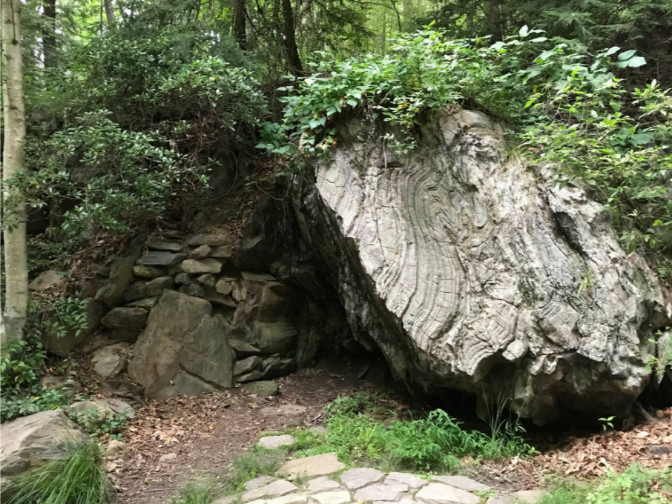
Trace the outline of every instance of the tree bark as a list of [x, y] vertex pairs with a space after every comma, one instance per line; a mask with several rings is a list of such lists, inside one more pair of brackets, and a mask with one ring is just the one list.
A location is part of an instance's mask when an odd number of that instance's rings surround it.
[[293, 76], [299, 76], [303, 74], [302, 64], [300, 59], [296, 42], [293, 11], [291, 3], [291, 0], [282, 0], [283, 28], [283, 43], [285, 48], [287, 69]]
[[234, 0], [233, 7], [233, 27], [234, 37], [241, 49], [246, 50], [247, 48], [246, 33], [246, 23], [245, 0]]
[[114, 8], [113, 0], [104, 0], [104, 8], [107, 21], [108, 25], [112, 25], [115, 23], [116, 19], [115, 15]]
[[43, 5], [43, 15], [45, 18], [43, 37], [43, 48], [44, 68], [51, 68], [55, 65], [57, 47], [56, 36], [56, 0], [44, 0]]
[[[5, 283], [5, 300], [3, 317], [0, 321], [0, 341], [22, 338], [27, 314], [28, 292], [27, 257], [26, 248], [26, 218], [25, 207], [21, 198], [11, 193], [6, 182], [24, 168], [25, 112], [23, 90], [22, 57], [20, 27], [21, 0], [2, 0], [2, 39], [4, 136], [3, 153], [3, 180], [2, 203], [3, 216]], [[10, 200], [11, 206], [6, 208]]]

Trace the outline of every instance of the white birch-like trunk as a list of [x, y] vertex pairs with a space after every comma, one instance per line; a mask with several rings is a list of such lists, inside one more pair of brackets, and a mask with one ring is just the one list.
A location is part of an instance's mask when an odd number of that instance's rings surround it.
[[24, 161], [25, 118], [20, 27], [21, 0], [1, 0], [2, 30], [2, 71], [4, 134], [2, 178], [2, 217], [4, 240], [3, 256], [5, 272], [4, 295], [4, 312], [0, 322], [0, 339], [3, 343], [8, 340], [22, 338], [27, 314], [28, 288], [26, 237], [26, 220], [25, 207], [13, 197], [11, 207], [7, 206], [9, 194], [7, 182], [12, 176], [23, 169]]

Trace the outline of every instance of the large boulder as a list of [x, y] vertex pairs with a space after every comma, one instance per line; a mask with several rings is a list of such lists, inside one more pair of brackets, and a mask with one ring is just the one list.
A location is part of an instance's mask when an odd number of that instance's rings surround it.
[[650, 380], [647, 347], [653, 310], [661, 321], [663, 299], [656, 277], [637, 254], [626, 254], [617, 243], [607, 212], [576, 187], [554, 185], [551, 173], [534, 172], [514, 155], [507, 155], [501, 129], [481, 113], [462, 111], [444, 114], [424, 128], [417, 150], [401, 158], [385, 149], [381, 134], [378, 142], [366, 141], [360, 124], [349, 125], [330, 160], [316, 162], [314, 182], [305, 183], [295, 192], [294, 205], [302, 232], [328, 265], [355, 336], [365, 347], [381, 349], [396, 377], [410, 388], [441, 396], [449, 388], [477, 395], [483, 404], [506, 400], [513, 410], [541, 425], [579, 411], [592, 418], [608, 414], [624, 414]]
[[2, 461], [0, 472], [4, 477], [17, 475], [31, 468], [40, 466], [48, 461], [62, 458], [68, 450], [89, 442], [89, 438], [68, 418], [62, 410], [41, 412], [6, 422], [2, 424], [2, 442], [0, 446], [0, 457]]
[[175, 291], [165, 290], [156, 306], [151, 310], [145, 331], [139, 336], [134, 349], [134, 358], [129, 362], [128, 370], [131, 377], [145, 387], [147, 398], [165, 398], [184, 394], [191, 395], [232, 386], [232, 353], [227, 340], [223, 324], [219, 318], [211, 316], [212, 306], [208, 301]]

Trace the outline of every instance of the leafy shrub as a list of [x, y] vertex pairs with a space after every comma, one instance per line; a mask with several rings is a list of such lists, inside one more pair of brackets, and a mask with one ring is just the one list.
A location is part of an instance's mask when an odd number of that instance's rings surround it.
[[637, 464], [633, 464], [620, 474], [610, 471], [598, 481], [588, 486], [580, 486], [564, 483], [552, 493], [542, 498], [539, 504], [662, 504], [669, 503], [672, 496], [672, 473], [669, 467], [660, 471], [647, 469]]
[[208, 480], [190, 483], [189, 483], [181, 487], [171, 499], [171, 504], [210, 504], [214, 496], [214, 491], [212, 482]]
[[2, 421], [46, 410], [56, 409], [67, 404], [67, 397], [62, 391], [45, 388], [40, 384], [38, 374], [44, 365], [45, 354], [40, 343], [31, 343], [22, 340], [6, 342], [0, 362], [0, 417]]
[[51, 461], [40, 467], [24, 473], [11, 482], [8, 487], [3, 493], [3, 501], [7, 504], [103, 504], [109, 501], [110, 494], [108, 481], [103, 465], [103, 453], [101, 448], [93, 443], [73, 451], [61, 460]]

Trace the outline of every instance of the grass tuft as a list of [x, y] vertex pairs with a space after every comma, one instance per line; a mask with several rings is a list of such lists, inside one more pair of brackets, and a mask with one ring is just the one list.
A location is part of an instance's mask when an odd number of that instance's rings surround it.
[[110, 488], [103, 465], [104, 458], [102, 450], [97, 444], [91, 443], [75, 450], [62, 459], [49, 462], [42, 466], [19, 475], [3, 492], [2, 499], [4, 504], [103, 504], [109, 501], [110, 495]]
[[203, 480], [189, 483], [181, 487], [171, 499], [171, 504], [210, 504], [214, 496], [214, 484], [210, 479]]

